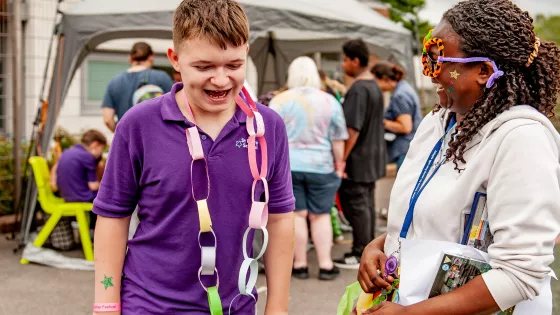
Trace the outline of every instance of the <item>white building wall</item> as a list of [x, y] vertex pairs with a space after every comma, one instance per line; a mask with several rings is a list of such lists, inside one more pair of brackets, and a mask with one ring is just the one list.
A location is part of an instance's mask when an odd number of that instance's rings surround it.
[[[49, 44], [53, 31], [55, 19], [57, 0], [27, 0], [28, 6], [28, 18], [24, 33], [24, 50], [25, 70], [24, 74], [25, 90], [25, 122], [22, 130], [25, 136], [30, 137], [32, 130], [32, 124], [36, 116], [37, 110], [40, 106], [40, 98], [44, 72], [47, 60]], [[76, 102], [80, 98], [79, 91], [71, 91], [66, 101], [62, 106], [66, 108], [68, 103]], [[47, 81], [52, 74], [52, 68], [56, 54], [57, 45], [55, 40], [51, 57], [51, 68], [47, 73]], [[62, 10], [80, 0], [65, 0], [61, 6]], [[44, 98], [48, 98], [48, 91], [50, 84], [49, 80], [45, 87], [45, 91]]]

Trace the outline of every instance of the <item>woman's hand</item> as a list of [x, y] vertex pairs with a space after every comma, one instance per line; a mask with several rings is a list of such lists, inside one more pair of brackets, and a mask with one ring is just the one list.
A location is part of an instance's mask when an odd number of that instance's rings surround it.
[[407, 313], [407, 308], [404, 306], [397, 304], [389, 302], [382, 302], [381, 304], [377, 305], [374, 307], [367, 310], [362, 313], [364, 315], [370, 314], [381, 315], [393, 315], [391, 314], [400, 315], [406, 315]]
[[367, 245], [362, 255], [358, 275], [358, 280], [364, 292], [368, 293], [372, 293], [384, 288], [388, 290], [392, 290], [391, 284], [394, 280], [393, 276], [389, 276], [385, 279], [386, 272], [385, 269], [385, 264], [388, 258], [375, 240]]
[[345, 172], [346, 164], [346, 162], [337, 162], [339, 163], [335, 163], [335, 172], [337, 176], [343, 179], [345, 179], [347, 176]]

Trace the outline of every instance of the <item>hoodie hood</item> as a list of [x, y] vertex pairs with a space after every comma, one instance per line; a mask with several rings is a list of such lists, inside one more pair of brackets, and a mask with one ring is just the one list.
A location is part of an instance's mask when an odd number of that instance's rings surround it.
[[[541, 124], [548, 129], [560, 152], [560, 135], [552, 123], [549, 118], [548, 118], [533, 107], [528, 105], [517, 105], [502, 113], [481, 128], [471, 141], [467, 148], [473, 148], [477, 145], [476, 152], [483, 148], [485, 143], [495, 131], [501, 127], [507, 127], [512, 129], [519, 126], [530, 124], [537, 122]], [[449, 115], [448, 111], [444, 115]]]

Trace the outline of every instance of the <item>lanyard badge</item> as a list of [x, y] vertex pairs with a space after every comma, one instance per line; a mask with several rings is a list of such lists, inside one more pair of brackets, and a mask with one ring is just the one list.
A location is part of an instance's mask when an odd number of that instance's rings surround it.
[[391, 254], [385, 265], [386, 277], [390, 275], [396, 276], [398, 278], [400, 275], [400, 263], [399, 259], [401, 248], [401, 239], [406, 239], [410, 227], [412, 223], [415, 207], [418, 199], [425, 188], [437, 172], [443, 163], [439, 163], [435, 168], [431, 174], [429, 174], [434, 164], [437, 157], [441, 150], [446, 137], [455, 125], [456, 123], [455, 117], [453, 116], [450, 121], [445, 133], [438, 141], [435, 145], [426, 162], [420, 174], [410, 199], [409, 206], [398, 240], [398, 249]]

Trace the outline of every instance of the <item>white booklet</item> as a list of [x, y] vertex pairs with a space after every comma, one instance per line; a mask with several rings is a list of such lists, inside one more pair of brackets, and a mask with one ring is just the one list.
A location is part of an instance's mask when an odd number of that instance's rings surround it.
[[[401, 266], [399, 292], [400, 300], [399, 304], [404, 305], [411, 305], [426, 300], [430, 295], [433, 285], [442, 263], [442, 258], [444, 254], [464, 257], [474, 260], [489, 262], [488, 254], [471, 247], [451, 242], [418, 240], [402, 240], [401, 255]], [[513, 315], [548, 315], [552, 314], [552, 305], [551, 276], [556, 277], [552, 271], [551, 275], [542, 280], [540, 295], [536, 297], [534, 301], [524, 301], [515, 306]]]

